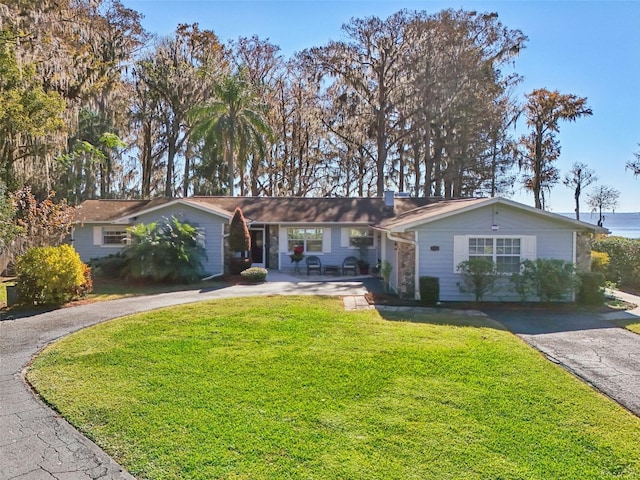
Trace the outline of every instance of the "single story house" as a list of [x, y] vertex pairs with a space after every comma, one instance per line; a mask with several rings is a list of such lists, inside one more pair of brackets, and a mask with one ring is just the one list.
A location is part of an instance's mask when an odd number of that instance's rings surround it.
[[[460, 301], [472, 299], [471, 295], [460, 291], [460, 277], [456, 265], [473, 256], [483, 256], [492, 259], [505, 274], [512, 272], [523, 259], [552, 258], [573, 262], [581, 271], [590, 269], [590, 237], [595, 233], [608, 233], [606, 229], [502, 198], [443, 199], [399, 196], [387, 191], [383, 198], [228, 197], [219, 196], [145, 200], [87, 200], [78, 207], [72, 242], [84, 262], [122, 250], [129, 226], [140, 223], [149, 223], [174, 216], [199, 228], [208, 257], [204, 267], [210, 275], [222, 274], [225, 266], [225, 240], [230, 220], [236, 207], [242, 208], [251, 236], [253, 265], [288, 272], [297, 266], [289, 259], [295, 245], [302, 245], [306, 256], [318, 256], [324, 269], [340, 267], [346, 257], [363, 255], [371, 265], [380, 259], [390, 261], [392, 268], [390, 286], [402, 296], [419, 298], [419, 276], [439, 277], [441, 301]], [[493, 300], [516, 299], [514, 295], [503, 292]], [[304, 271], [304, 260], [299, 270]]]

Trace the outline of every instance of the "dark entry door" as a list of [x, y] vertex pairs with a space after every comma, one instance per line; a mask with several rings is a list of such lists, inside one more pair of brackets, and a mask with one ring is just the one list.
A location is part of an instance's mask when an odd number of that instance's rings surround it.
[[257, 229], [250, 229], [251, 245], [251, 251], [252, 265], [258, 267], [265, 267], [265, 241], [264, 243], [265, 232], [264, 228], [259, 228]]

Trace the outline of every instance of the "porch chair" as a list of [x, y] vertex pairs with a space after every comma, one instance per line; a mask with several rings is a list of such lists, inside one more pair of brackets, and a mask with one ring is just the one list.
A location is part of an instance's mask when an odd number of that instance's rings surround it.
[[345, 275], [347, 271], [352, 271], [354, 276], [355, 275], [356, 275], [358, 271], [358, 259], [354, 256], [349, 256], [344, 259], [344, 260], [342, 264], [342, 274]]
[[313, 256], [309, 256], [305, 257], [305, 259], [307, 267], [307, 275], [310, 275], [310, 271], [317, 270], [318, 274], [322, 274], [322, 268], [320, 259], [316, 256], [311, 255]]

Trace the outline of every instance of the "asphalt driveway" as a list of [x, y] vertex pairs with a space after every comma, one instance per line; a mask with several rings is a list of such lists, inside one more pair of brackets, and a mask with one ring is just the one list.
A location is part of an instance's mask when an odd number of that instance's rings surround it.
[[625, 312], [612, 316], [584, 313], [549, 312], [542, 310], [510, 310], [485, 310], [486, 315], [500, 322], [509, 330], [540, 351], [550, 360], [562, 366], [640, 417], [640, 336], [616, 325], [612, 321], [613, 317], [624, 318], [637, 318], [633, 314]]

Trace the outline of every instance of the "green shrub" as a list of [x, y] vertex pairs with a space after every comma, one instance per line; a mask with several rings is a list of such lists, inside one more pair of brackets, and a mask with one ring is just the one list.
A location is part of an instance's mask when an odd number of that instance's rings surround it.
[[436, 305], [439, 301], [440, 287], [439, 282], [439, 278], [435, 277], [427, 276], [420, 276], [419, 281], [420, 295], [421, 303], [428, 305]]
[[241, 272], [240, 275], [245, 279], [253, 283], [257, 283], [266, 281], [267, 276], [268, 272], [266, 269], [258, 267], [251, 267]]
[[462, 276], [462, 281], [459, 286], [460, 291], [464, 293], [473, 293], [476, 302], [481, 301], [485, 295], [494, 291], [496, 287], [498, 276], [495, 265], [492, 261], [485, 258], [472, 258], [458, 264], [457, 269]]
[[521, 263], [521, 271], [512, 274], [509, 278], [509, 287], [512, 292], [516, 293], [519, 297], [521, 302], [525, 302], [532, 293], [532, 279], [530, 275], [526, 274], [525, 275], [523, 263]]
[[190, 283], [200, 280], [204, 275], [202, 262], [206, 257], [205, 248], [198, 242], [198, 233], [196, 227], [172, 217], [171, 219], [149, 224], [140, 224], [130, 228], [129, 233], [131, 241], [125, 248], [123, 252], [126, 263], [123, 272], [125, 277], [137, 280], [148, 280], [157, 282]]
[[579, 274], [580, 282], [580, 286], [578, 290], [577, 301], [584, 305], [603, 305], [605, 298], [605, 275], [600, 272], [584, 272]]
[[[379, 271], [383, 279], [383, 284], [385, 292], [388, 292], [390, 289], [390, 280], [391, 274], [393, 267], [389, 261], [385, 259], [379, 263]], [[437, 289], [436, 302], [438, 301], [439, 293], [439, 283], [437, 283]]]
[[610, 237], [598, 238], [593, 244], [592, 249], [599, 252], [604, 252], [608, 254], [610, 259], [605, 275], [607, 280], [616, 283], [621, 287], [640, 288], [640, 239], [632, 239], [614, 236]]
[[90, 269], [83, 263], [75, 250], [69, 244], [56, 247], [38, 247], [30, 249], [26, 253], [19, 257], [16, 263], [18, 303], [25, 304], [61, 305], [90, 290], [92, 286]]
[[591, 270], [595, 272], [602, 272], [604, 275], [609, 267], [610, 259], [609, 255], [605, 252], [591, 251]]
[[538, 297], [543, 302], [566, 300], [570, 294], [576, 290], [579, 284], [579, 278], [576, 273], [573, 263], [558, 259], [536, 259], [535, 261], [525, 260], [522, 264], [522, 269], [520, 278], [522, 291], [521, 292], [526, 294], [530, 293]]
[[127, 260], [121, 252], [118, 253], [99, 258], [91, 259], [89, 263], [95, 275], [110, 278], [117, 278], [121, 277], [127, 264]]

